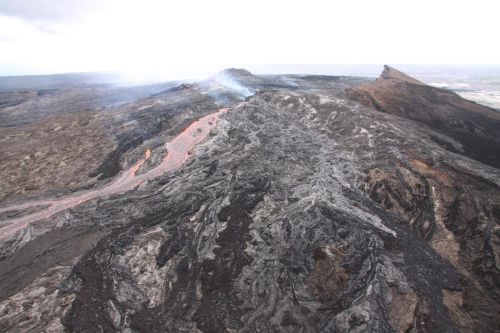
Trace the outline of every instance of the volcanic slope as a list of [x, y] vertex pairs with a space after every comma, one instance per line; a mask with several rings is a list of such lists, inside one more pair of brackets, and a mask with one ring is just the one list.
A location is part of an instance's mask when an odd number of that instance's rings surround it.
[[447, 141], [443, 142], [436, 136], [435, 141], [458, 153], [464, 154], [493, 167], [500, 168], [500, 112], [490, 108], [465, 99], [450, 90], [428, 86], [386, 65], [379, 79], [374, 82], [357, 87], [349, 91], [350, 97], [368, 106], [373, 107], [380, 111], [402, 116], [423, 123], [455, 140], [459, 145], [450, 145]]
[[[179, 120], [152, 131], [147, 140], [172, 141], [190, 122], [227, 106], [211, 133], [191, 151], [184, 165], [121, 193], [99, 196], [34, 223], [3, 243], [0, 270], [0, 330], [5, 331], [65, 330], [76, 332], [106, 331], [167, 332], [319, 332], [446, 332], [493, 331], [498, 329], [499, 316], [500, 170], [476, 158], [473, 145], [465, 149], [451, 123], [443, 129], [409, 115], [402, 105], [398, 114], [358, 103], [364, 79], [316, 76], [258, 76], [232, 68], [194, 85], [186, 85], [161, 93], [166, 103], [170, 102]], [[148, 146], [140, 140], [118, 154], [115, 165], [103, 157], [94, 177], [108, 175], [90, 190], [96, 190], [134, 164]], [[168, 154], [163, 145], [155, 145], [137, 173], [147, 173]], [[422, 99], [423, 83], [410, 82], [402, 75], [383, 75], [380, 80], [402, 81], [409, 86], [406, 98]], [[150, 128], [165, 111], [145, 108], [140, 111], [143, 128]], [[31, 211], [7, 211], [2, 224], [9, 224], [12, 215], [30, 215]], [[474, 103], [469, 111], [485, 116], [490, 113]], [[133, 115], [134, 103], [115, 111]], [[447, 105], [446, 99], [428, 103], [428, 108]], [[457, 108], [460, 118], [470, 114]], [[136, 105], [150, 105], [141, 99]]]

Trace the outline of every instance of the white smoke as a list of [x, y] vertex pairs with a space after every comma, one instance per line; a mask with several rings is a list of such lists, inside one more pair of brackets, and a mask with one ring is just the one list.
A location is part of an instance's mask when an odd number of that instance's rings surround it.
[[246, 98], [256, 93], [253, 90], [242, 85], [233, 77], [229, 74], [225, 72], [221, 72], [211, 77], [211, 79], [221, 86], [230, 91], [244, 98]]

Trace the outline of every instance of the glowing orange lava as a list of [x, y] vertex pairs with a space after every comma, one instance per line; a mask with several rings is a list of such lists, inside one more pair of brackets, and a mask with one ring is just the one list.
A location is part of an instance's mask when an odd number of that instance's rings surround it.
[[167, 156], [162, 160], [161, 164], [141, 175], [135, 175], [140, 166], [151, 156], [151, 152], [148, 148], [145, 152], [145, 157], [132, 166], [111, 183], [104, 187], [86, 192], [82, 192], [60, 199], [35, 201], [3, 208], [0, 208], [0, 213], [10, 211], [26, 209], [32, 207], [48, 205], [48, 207], [32, 214], [0, 222], [0, 241], [4, 241], [15, 235], [15, 233], [19, 231], [36, 221], [41, 220], [90, 200], [97, 198], [125, 192], [134, 188], [145, 181], [155, 178], [166, 172], [174, 171], [180, 167], [188, 158], [191, 152], [195, 146], [206, 138], [212, 129], [216, 127], [219, 117], [229, 109], [224, 108], [214, 113], [201, 118], [193, 123], [170, 142], [165, 145], [167, 152]]

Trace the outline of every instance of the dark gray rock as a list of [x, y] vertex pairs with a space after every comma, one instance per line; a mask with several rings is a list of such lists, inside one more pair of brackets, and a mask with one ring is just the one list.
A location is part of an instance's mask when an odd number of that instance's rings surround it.
[[[249, 97], [240, 96], [243, 90], [218, 82], [220, 77], [163, 93], [175, 97], [180, 104], [133, 115], [144, 125], [147, 139], [166, 137], [183, 128], [157, 127], [156, 120], [166, 118], [179, 125], [229, 105], [231, 109], [222, 115], [216, 128], [193, 152], [182, 167], [125, 192], [91, 200], [30, 226], [32, 234], [3, 244], [8, 268], [0, 272], [3, 293], [0, 299], [0, 327], [4, 330], [43, 329], [58, 324], [73, 332], [116, 331], [159, 332], [445, 332], [494, 330], [498, 317], [498, 223], [500, 208], [500, 171], [436, 143], [436, 136], [453, 145], [460, 145], [447, 135], [417, 122], [370, 108], [346, 98], [344, 90], [364, 80], [310, 76], [255, 76], [247, 72], [231, 70], [222, 73], [254, 94]], [[77, 232], [71, 234], [86, 245], [72, 255], [67, 274], [50, 275], [50, 284], [59, 288], [52, 295], [53, 304], [66, 304], [62, 313], [49, 307], [41, 323], [34, 324], [31, 318], [21, 323], [20, 303], [33, 299], [32, 290], [42, 283], [34, 277], [61, 263], [49, 261], [44, 265], [28, 266], [42, 256], [53, 259], [69, 245], [44, 248], [40, 245], [60, 230], [67, 235], [73, 230], [95, 230], [90, 247]], [[22, 283], [13, 279], [19, 271], [26, 272]], [[160, 154], [161, 146], [152, 147], [152, 155]], [[119, 157], [119, 168], [127, 167]], [[180, 103], [191, 97], [191, 104]], [[178, 113], [170, 116], [170, 108]], [[17, 262], [21, 269], [9, 263]]]

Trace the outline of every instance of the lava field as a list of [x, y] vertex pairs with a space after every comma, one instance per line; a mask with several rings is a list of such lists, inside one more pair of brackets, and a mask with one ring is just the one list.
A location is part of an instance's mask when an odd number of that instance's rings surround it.
[[451, 91], [426, 85], [388, 66], [378, 79], [313, 75], [255, 75], [242, 69], [228, 69], [199, 82], [156, 85], [145, 88], [76, 87], [0, 93], [0, 332], [494, 332], [500, 329], [500, 112], [464, 99]]

